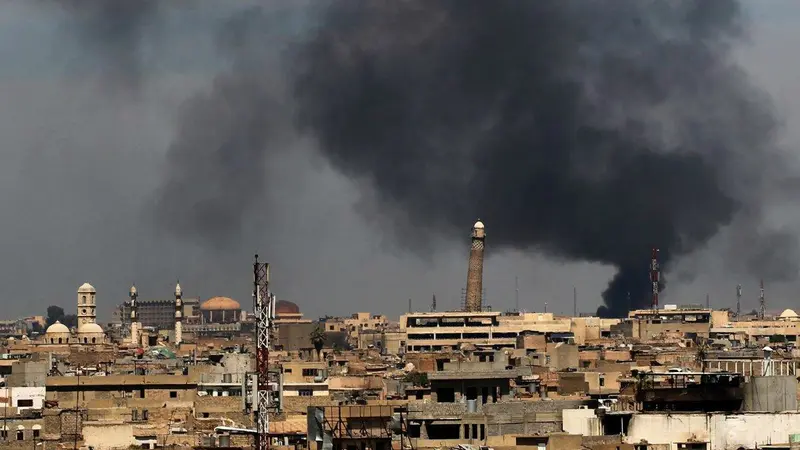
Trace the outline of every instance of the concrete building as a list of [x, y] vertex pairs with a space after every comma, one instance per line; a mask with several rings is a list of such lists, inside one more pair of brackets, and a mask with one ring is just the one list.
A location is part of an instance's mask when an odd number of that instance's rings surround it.
[[284, 397], [328, 397], [329, 393], [329, 383], [327, 371], [327, 364], [324, 362], [311, 362], [293, 361], [283, 363], [281, 368], [283, 393]]
[[[137, 313], [141, 327], [151, 327], [157, 330], [174, 330], [176, 308], [174, 299], [145, 299], [139, 298], [137, 293]], [[182, 304], [182, 310], [183, 324], [195, 324], [200, 322], [199, 298], [188, 298], [182, 296], [181, 300]], [[131, 302], [128, 300], [121, 304], [115, 314], [115, 321], [119, 321], [124, 328], [130, 328], [131, 322]]]

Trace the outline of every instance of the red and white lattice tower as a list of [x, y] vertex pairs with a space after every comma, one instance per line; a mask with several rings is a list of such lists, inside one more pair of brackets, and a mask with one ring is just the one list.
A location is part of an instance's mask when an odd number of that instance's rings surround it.
[[650, 279], [652, 286], [652, 308], [657, 311], [659, 303], [660, 279], [660, 269], [658, 261], [658, 257], [659, 249], [653, 248], [652, 252], [652, 256], [650, 268]]
[[254, 303], [256, 350], [256, 378], [254, 382], [256, 427], [255, 444], [254, 449], [259, 450], [265, 450], [269, 448], [269, 410], [271, 406], [271, 389], [269, 381], [269, 341], [272, 297], [269, 293], [269, 263], [258, 262], [258, 255], [255, 255], [254, 268], [254, 286], [253, 297]]

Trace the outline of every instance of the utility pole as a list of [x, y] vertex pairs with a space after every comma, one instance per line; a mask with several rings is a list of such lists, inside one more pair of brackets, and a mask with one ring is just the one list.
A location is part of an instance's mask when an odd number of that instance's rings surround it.
[[709, 309], [710, 309], [710, 296], [707, 292], [706, 299], [706, 308]]
[[573, 286], [573, 315], [574, 317], [578, 317], [577, 306], [577, 290], [575, 286]]
[[412, 311], [412, 301], [410, 297], [408, 300], [408, 313], [410, 314]]
[[437, 295], [433, 294], [432, 299], [432, 303], [431, 310], [432, 312], [436, 312], [437, 308], [436, 296]]
[[75, 431], [73, 445], [73, 450], [77, 450], [77, 444], [79, 431], [78, 426], [79, 417], [80, 409], [79, 405], [80, 387], [80, 380], [81, 368], [80, 365], [76, 371], [77, 380], [76, 387], [76, 397], [75, 416], [74, 414], [75, 422]]
[[519, 304], [519, 295], [518, 278], [519, 277], [515, 276], [515, 311], [518, 312], [520, 311]]

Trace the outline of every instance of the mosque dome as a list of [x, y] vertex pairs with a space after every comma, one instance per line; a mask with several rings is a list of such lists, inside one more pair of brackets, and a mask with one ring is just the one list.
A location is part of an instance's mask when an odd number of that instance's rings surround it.
[[236, 301], [232, 299], [227, 297], [214, 297], [207, 300], [200, 305], [200, 309], [206, 311], [234, 310], [240, 310], [241, 308], [240, 304]]
[[292, 302], [285, 300], [278, 300], [275, 307], [275, 314], [300, 314], [300, 309], [298, 305]]
[[778, 316], [782, 319], [793, 319], [798, 318], [798, 315], [794, 310], [790, 309], [786, 309]]
[[483, 229], [485, 228], [483, 222], [480, 220], [479, 220], [474, 224], [473, 228], [476, 229]]
[[57, 321], [51, 325], [46, 329], [46, 333], [48, 334], [59, 333], [68, 333], [71, 331], [63, 324], [59, 322], [61, 321]]
[[96, 323], [85, 323], [78, 328], [78, 334], [91, 334], [95, 333], [102, 334], [104, 333], [103, 329]]
[[78, 289], [78, 293], [96, 293], [95, 289], [92, 285], [88, 283], [83, 283]]

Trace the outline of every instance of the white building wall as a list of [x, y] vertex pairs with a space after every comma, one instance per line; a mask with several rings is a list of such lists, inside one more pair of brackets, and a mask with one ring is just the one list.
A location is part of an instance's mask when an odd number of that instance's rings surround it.
[[[15, 407], [20, 410], [35, 409], [41, 409], [44, 407], [45, 391], [45, 387], [12, 387], [10, 388], [0, 388], [0, 408], [7, 407]], [[32, 406], [19, 406], [19, 400], [32, 400], [33, 404]], [[10, 403], [6, 404], [2, 399], [6, 399], [10, 399]]]
[[602, 432], [599, 419], [595, 414], [595, 409], [562, 409], [563, 431], [572, 434], [587, 436], [601, 436]]
[[757, 413], [729, 414], [713, 413], [708, 414], [656, 413], [635, 414], [631, 420], [625, 442], [635, 444], [643, 439], [652, 444], [670, 444], [689, 441], [710, 442], [710, 450], [724, 450], [741, 447], [752, 448], [757, 445], [788, 443], [789, 435], [800, 430], [800, 412], [785, 412], [783, 413]]

